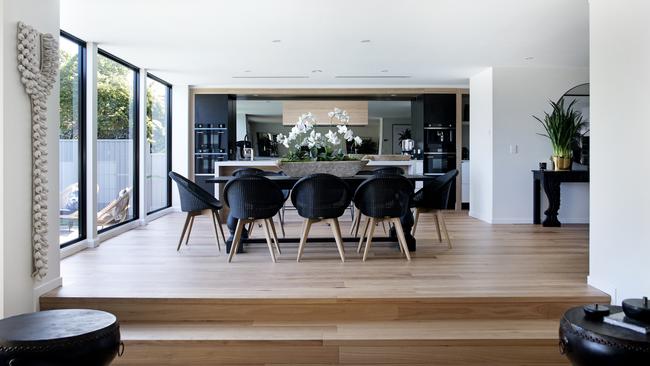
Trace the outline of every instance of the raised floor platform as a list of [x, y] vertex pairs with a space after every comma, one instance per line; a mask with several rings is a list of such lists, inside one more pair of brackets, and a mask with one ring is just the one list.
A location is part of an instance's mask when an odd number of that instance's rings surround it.
[[[284, 244], [278, 263], [272, 263], [265, 245], [252, 245], [228, 265], [225, 254], [217, 251], [211, 221], [197, 219], [189, 245], [176, 252], [176, 245], [184, 219], [180, 214], [169, 215], [103, 243], [98, 249], [86, 250], [62, 261], [63, 287], [41, 297], [41, 308], [89, 307], [111, 311], [121, 320], [127, 353], [117, 364], [147, 365], [162, 364], [186, 365], [239, 364], [419, 364], [550, 365], [567, 364], [557, 350], [558, 317], [569, 307], [591, 302], [609, 302], [609, 296], [586, 285], [588, 227], [580, 224], [551, 229], [532, 225], [490, 225], [451, 211], [447, 216], [447, 225], [453, 240], [453, 250], [433, 239], [435, 232], [431, 216], [422, 216], [417, 232], [418, 250], [410, 263], [401, 257], [397, 247], [384, 242], [372, 247], [372, 257], [362, 264], [354, 243], [346, 245], [346, 263], [340, 263], [334, 243], [308, 243], [302, 263], [295, 263], [297, 244]], [[286, 222], [287, 235], [298, 236], [300, 221]], [[330, 236], [330, 229], [316, 224], [312, 234]], [[350, 221], [342, 222], [342, 231], [349, 230]]]

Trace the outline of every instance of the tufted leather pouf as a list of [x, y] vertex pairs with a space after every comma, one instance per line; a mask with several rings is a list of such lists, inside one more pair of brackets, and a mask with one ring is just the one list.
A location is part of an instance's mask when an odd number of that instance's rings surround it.
[[[586, 319], [582, 307], [577, 307], [569, 310], [565, 313], [560, 322], [559, 334], [560, 338], [560, 351], [576, 366], [588, 366], [623, 365], [627, 366], [642, 365], [650, 365], [650, 336], [630, 330], [605, 323], [600, 320]], [[612, 313], [623, 310], [618, 306], [610, 306]]]
[[53, 310], [24, 314], [0, 320], [0, 366], [73, 366], [77, 365], [94, 366], [100, 366], [109, 365], [118, 353], [121, 346], [119, 324], [116, 317], [109, 313], [97, 310], [75, 309], [65, 309], [63, 310]]

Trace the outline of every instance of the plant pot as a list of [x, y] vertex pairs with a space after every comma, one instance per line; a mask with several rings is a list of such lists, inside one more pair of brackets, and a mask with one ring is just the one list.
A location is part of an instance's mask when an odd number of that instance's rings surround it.
[[279, 161], [278, 166], [286, 175], [293, 177], [301, 177], [317, 173], [324, 173], [342, 177], [355, 175], [369, 162], [365, 160], [350, 160], [348, 161], [318, 161], [296, 162], [291, 162]]
[[559, 171], [564, 171], [571, 170], [572, 163], [572, 159], [570, 158], [555, 156], [552, 157], [552, 158], [554, 165], [554, 170]]

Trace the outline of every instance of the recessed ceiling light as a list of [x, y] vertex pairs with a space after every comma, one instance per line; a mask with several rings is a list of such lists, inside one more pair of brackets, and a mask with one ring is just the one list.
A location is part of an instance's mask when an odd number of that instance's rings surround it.
[[364, 39], [359, 42], [363, 43], [369, 43], [372, 41], [369, 39]]
[[272, 40], [272, 43], [278, 43], [283, 42], [279, 39], [276, 39]]
[[395, 94], [391, 94], [392, 97], [398, 96]]
[[528, 60], [532, 60], [535, 58], [532, 56], [527, 56], [529, 57], [525, 57], [524, 60], [530, 61]]
[[322, 73], [323, 71], [319, 69], [315, 69], [310, 72], [314, 73]]

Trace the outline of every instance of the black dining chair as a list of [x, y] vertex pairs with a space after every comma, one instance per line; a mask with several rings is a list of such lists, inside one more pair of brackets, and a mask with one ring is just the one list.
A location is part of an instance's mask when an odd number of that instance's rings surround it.
[[336, 242], [340, 257], [342, 262], [345, 262], [344, 248], [338, 218], [343, 214], [350, 204], [352, 197], [352, 193], [349, 187], [341, 178], [328, 174], [314, 174], [301, 178], [294, 186], [291, 193], [291, 200], [299, 215], [304, 218], [303, 230], [298, 251], [297, 259], [298, 263], [301, 259], [310, 229], [313, 224], [321, 221], [329, 223]]
[[415, 209], [415, 222], [411, 233], [415, 235], [418, 223], [419, 217], [421, 213], [433, 213], [433, 215], [439, 241], [442, 242], [441, 230], [444, 233], [449, 247], [451, 250], [452, 244], [444, 219], [443, 210], [447, 209], [451, 192], [452, 183], [458, 174], [458, 170], [454, 169], [439, 177], [435, 180], [427, 184], [421, 189], [414, 194], [411, 204]]
[[243, 229], [246, 224], [253, 224], [257, 221], [262, 221], [264, 228], [267, 243], [273, 262], [276, 262], [275, 249], [280, 254], [279, 244], [275, 236], [271, 239], [272, 218], [278, 213], [284, 203], [285, 199], [283, 193], [277, 185], [268, 179], [260, 175], [245, 175], [229, 181], [224, 188], [224, 200], [230, 209], [230, 215], [238, 220], [228, 259], [229, 263], [240, 246]]
[[413, 186], [407, 178], [399, 175], [377, 175], [363, 182], [357, 189], [354, 195], [354, 202], [356, 206], [367, 219], [361, 234], [357, 253], [361, 250], [365, 235], [367, 238], [363, 259], [365, 261], [369, 252], [376, 224], [380, 222], [388, 221], [394, 225], [397, 234], [400, 250], [406, 255], [407, 261], [411, 259], [400, 218], [409, 212], [409, 203], [413, 190]]
[[[246, 167], [244, 168], [240, 168], [233, 171], [232, 175], [236, 177], [255, 175], [264, 176], [284, 176], [285, 174], [281, 171], [277, 172], [271, 171], [266, 171], [258, 168], [250, 167]], [[285, 204], [283, 204], [283, 208], [278, 213], [278, 219], [283, 237], [287, 237], [286, 236], [284, 225], [284, 220]], [[270, 220], [271, 224], [272, 231], [276, 241], [277, 241], [277, 234], [275, 226], [274, 220]], [[285, 198], [285, 203], [288, 198], [291, 191], [283, 189], [282, 192]], [[251, 235], [254, 225], [251, 224], [248, 229], [248, 234]]]
[[[381, 175], [404, 175], [404, 170], [399, 167], [384, 167], [368, 171], [361, 171], [356, 174], [359, 175], [374, 175], [372, 176]], [[358, 236], [358, 233], [361, 221], [361, 214], [358, 209], [354, 211], [352, 225], [350, 231], [350, 235]], [[382, 222], [382, 226], [385, 234], [387, 232], [386, 228], [385, 223]]]
[[179, 251], [184, 238], [186, 245], [188, 244], [195, 217], [203, 215], [211, 215], [217, 240], [218, 251], [221, 251], [218, 232], [220, 231], [225, 244], [226, 239], [223, 230], [219, 214], [219, 210], [223, 207], [222, 203], [211, 194], [187, 178], [173, 171], [168, 175], [176, 184], [178, 188], [181, 204], [181, 211], [187, 213], [185, 222], [177, 248]]

